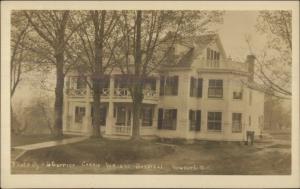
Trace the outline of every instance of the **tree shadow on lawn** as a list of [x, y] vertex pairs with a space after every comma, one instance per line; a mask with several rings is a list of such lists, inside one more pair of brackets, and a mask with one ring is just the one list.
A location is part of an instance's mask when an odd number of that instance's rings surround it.
[[166, 155], [174, 152], [174, 148], [170, 146], [166, 146], [157, 144], [152, 141], [144, 141], [136, 142], [128, 140], [121, 141], [117, 140], [99, 139], [87, 139], [87, 140], [77, 143], [54, 147], [42, 149], [35, 150], [28, 152], [22, 157], [21, 156], [20, 161], [33, 162], [45, 162], [54, 161], [57, 163], [71, 163], [80, 164], [85, 161], [85, 162], [106, 163], [128, 163], [137, 162], [141, 160], [144, 160], [162, 157]]

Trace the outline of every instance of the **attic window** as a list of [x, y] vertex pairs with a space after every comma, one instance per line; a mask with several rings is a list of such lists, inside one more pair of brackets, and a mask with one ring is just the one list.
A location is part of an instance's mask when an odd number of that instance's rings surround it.
[[210, 67], [219, 67], [220, 55], [220, 53], [209, 48], [207, 48], [207, 65]]

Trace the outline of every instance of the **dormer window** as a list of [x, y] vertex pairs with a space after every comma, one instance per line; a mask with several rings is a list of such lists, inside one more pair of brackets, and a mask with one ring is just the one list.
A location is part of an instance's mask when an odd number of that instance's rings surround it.
[[207, 48], [207, 65], [210, 67], [219, 67], [220, 55], [220, 53], [216, 51], [209, 48]]

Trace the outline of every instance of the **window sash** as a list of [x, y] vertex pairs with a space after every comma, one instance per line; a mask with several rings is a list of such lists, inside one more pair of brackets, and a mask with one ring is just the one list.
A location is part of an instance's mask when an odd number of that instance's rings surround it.
[[240, 113], [233, 113], [232, 116], [232, 132], [241, 132], [242, 130], [242, 114]]
[[207, 126], [208, 130], [212, 130], [221, 131], [222, 127], [222, 113], [220, 112], [208, 112], [208, 119], [207, 124], [208, 124]]
[[209, 80], [208, 96], [210, 98], [222, 98], [223, 96], [223, 80]]

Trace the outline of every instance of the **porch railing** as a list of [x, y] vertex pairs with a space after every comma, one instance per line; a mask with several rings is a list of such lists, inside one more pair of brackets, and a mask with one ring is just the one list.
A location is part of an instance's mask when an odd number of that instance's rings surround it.
[[130, 97], [130, 92], [128, 88], [115, 88], [114, 91], [114, 96], [117, 97]]
[[[101, 94], [102, 97], [108, 97], [110, 93], [108, 92], [110, 92], [109, 89], [110, 88], [103, 88]], [[91, 89], [90, 93], [91, 97], [93, 95], [93, 91]]]
[[67, 89], [66, 93], [67, 93], [68, 96], [76, 96], [81, 97], [86, 95], [87, 93], [86, 89]]
[[129, 126], [114, 126], [113, 129], [114, 134], [129, 135], [131, 134], [131, 127]]
[[[115, 88], [114, 91], [114, 95], [115, 97], [119, 97], [126, 98], [131, 96], [130, 94], [130, 90], [127, 88]], [[147, 99], [153, 99], [158, 98], [158, 94], [156, 90], [146, 89], [143, 90], [144, 98]]]
[[[131, 98], [130, 90], [127, 88], [115, 88], [114, 91], [113, 97], [116, 98]], [[85, 89], [67, 89], [66, 92], [68, 96], [81, 97], [83, 97], [87, 95], [87, 90]], [[147, 89], [143, 89], [144, 99], [149, 100], [154, 100], [158, 99], [158, 92], [155, 90]], [[102, 97], [109, 97], [110, 95], [110, 89], [108, 88], [103, 88], [101, 94]], [[91, 97], [93, 95], [93, 91], [91, 89], [90, 94]]]

